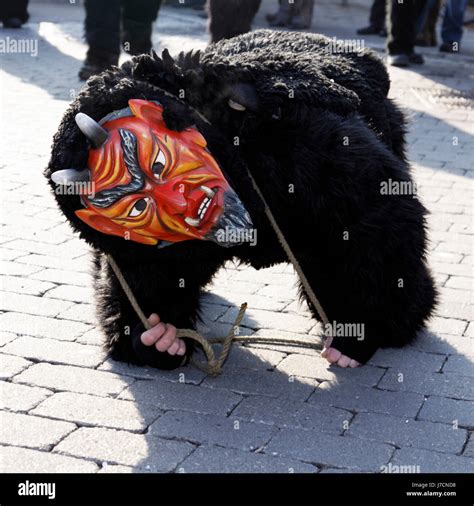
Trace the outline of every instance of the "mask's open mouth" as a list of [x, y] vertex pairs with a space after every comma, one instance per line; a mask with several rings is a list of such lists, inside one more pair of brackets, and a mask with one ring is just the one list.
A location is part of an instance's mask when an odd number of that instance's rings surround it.
[[210, 188], [206, 186], [202, 185], [198, 189], [204, 194], [198, 205], [196, 212], [196, 209], [192, 217], [185, 217], [184, 220], [187, 224], [194, 227], [198, 227], [206, 221], [207, 216], [210, 209], [214, 207], [215, 202], [215, 198], [218, 192], [219, 188]]

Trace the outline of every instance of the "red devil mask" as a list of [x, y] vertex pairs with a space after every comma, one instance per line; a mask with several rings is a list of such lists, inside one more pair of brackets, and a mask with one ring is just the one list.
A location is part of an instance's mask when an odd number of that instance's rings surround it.
[[[194, 239], [212, 240], [229, 247], [229, 229], [248, 230], [251, 225], [251, 220], [243, 205], [223, 175], [216, 161], [206, 148], [206, 140], [196, 128], [189, 128], [179, 133], [167, 128], [162, 116], [163, 108], [156, 102], [134, 99], [129, 101], [129, 108], [111, 113], [98, 123], [80, 112], [75, 118], [79, 127], [93, 145], [89, 152], [88, 169], [81, 171], [70, 169], [53, 173], [52, 180], [61, 185], [87, 181], [87, 185], [80, 191], [84, 209], [76, 211], [76, 215], [91, 227], [103, 233], [118, 236], [144, 244], [164, 246], [171, 243]], [[244, 242], [234, 231], [232, 243]], [[226, 228], [226, 236], [221, 234]]]

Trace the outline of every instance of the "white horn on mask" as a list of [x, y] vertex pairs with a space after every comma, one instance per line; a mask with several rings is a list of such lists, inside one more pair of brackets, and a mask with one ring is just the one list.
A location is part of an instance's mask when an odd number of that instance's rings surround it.
[[57, 171], [51, 174], [51, 178], [53, 182], [59, 185], [66, 185], [78, 182], [90, 182], [91, 178], [89, 169], [78, 170], [69, 168], [71, 169], [66, 169]]
[[108, 132], [98, 123], [86, 114], [82, 113], [77, 113], [75, 119], [77, 125], [81, 131], [87, 138], [95, 148], [100, 147], [106, 141], [108, 136]]

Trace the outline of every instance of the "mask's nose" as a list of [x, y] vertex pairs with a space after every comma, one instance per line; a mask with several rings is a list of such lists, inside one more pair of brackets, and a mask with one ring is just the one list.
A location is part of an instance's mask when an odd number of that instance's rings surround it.
[[185, 194], [185, 186], [184, 184], [171, 181], [167, 181], [155, 186], [153, 190], [153, 194], [156, 201], [160, 203], [160, 205], [166, 207], [171, 214], [182, 214], [186, 211], [187, 205]]

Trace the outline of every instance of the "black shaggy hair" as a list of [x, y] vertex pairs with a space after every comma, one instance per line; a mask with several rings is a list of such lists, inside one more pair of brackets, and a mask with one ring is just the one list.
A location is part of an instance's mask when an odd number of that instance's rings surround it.
[[[51, 173], [66, 168], [86, 167], [88, 144], [73, 119], [80, 110], [97, 120], [126, 106], [131, 97], [162, 102], [166, 126], [179, 131], [194, 124], [207, 140], [209, 149], [247, 209], [258, 232], [258, 243], [225, 248], [209, 241], [189, 240], [160, 249], [100, 233], [83, 223], [73, 212], [82, 207], [78, 196], [55, 194], [59, 206], [77, 232], [95, 249], [94, 276], [99, 321], [106, 337], [106, 346], [115, 359], [162, 368], [175, 368], [183, 359], [141, 345], [139, 320], [106, 262], [103, 253], [112, 252], [146, 314], [158, 313], [162, 320], [178, 327], [193, 327], [199, 316], [199, 293], [225, 261], [234, 257], [259, 269], [287, 260], [263, 211], [263, 206], [249, 179], [247, 169], [256, 180], [331, 322], [364, 324], [364, 339], [336, 336], [333, 346], [357, 361], [366, 362], [379, 347], [402, 346], [412, 340], [434, 310], [436, 293], [426, 262], [425, 209], [415, 195], [387, 195], [380, 191], [382, 182], [412, 182], [404, 150], [405, 119], [398, 108], [387, 96], [390, 84], [384, 65], [371, 50], [338, 53], [331, 50], [331, 40], [319, 35], [261, 30], [211, 45], [205, 51], [180, 54], [175, 60], [165, 50], [161, 57], [144, 55], [91, 79], [67, 111], [54, 138], [51, 162], [45, 172], [54, 190]], [[244, 112], [229, 107], [229, 98], [245, 106]], [[187, 357], [192, 353], [192, 343], [187, 341]]]

